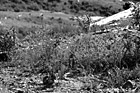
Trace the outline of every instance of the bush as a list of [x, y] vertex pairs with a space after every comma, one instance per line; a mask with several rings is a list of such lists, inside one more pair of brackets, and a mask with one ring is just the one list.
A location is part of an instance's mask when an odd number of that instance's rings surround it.
[[20, 9], [16, 7], [15, 9], [14, 7], [14, 12], [21, 12], [21, 10]]
[[65, 24], [61, 23], [63, 24], [58, 25], [60, 24], [57, 24], [53, 26], [52, 26], [51, 30], [47, 33], [48, 35], [54, 38], [65, 37], [71, 37], [77, 34], [79, 34], [79, 32], [78, 28], [75, 27], [68, 24]]
[[8, 31], [2, 27], [0, 30], [1, 30], [0, 33], [0, 53], [1, 51], [0, 57], [0, 61], [7, 61], [11, 60], [12, 55], [10, 54], [13, 53], [15, 46], [15, 38], [14, 40], [15, 36], [15, 31], [14, 33], [15, 28], [12, 27], [9, 31], [9, 28]]
[[7, 11], [7, 8], [6, 7], [2, 7], [1, 5], [0, 10], [1, 11]]
[[28, 9], [36, 11], [39, 11], [40, 7], [37, 5], [39, 4], [33, 3], [27, 7]]

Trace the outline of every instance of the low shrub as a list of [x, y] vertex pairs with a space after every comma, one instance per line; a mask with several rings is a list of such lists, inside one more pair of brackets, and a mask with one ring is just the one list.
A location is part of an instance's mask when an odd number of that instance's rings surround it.
[[0, 30], [0, 61], [4, 61], [5, 62], [13, 60], [12, 59], [12, 54], [14, 50], [15, 46], [15, 31], [13, 30], [15, 30], [12, 26], [10, 29], [3, 27], [1, 27]]
[[58, 25], [60, 24], [57, 24], [53, 26], [52, 25], [52, 29], [51, 27], [49, 31], [47, 34], [53, 38], [56, 37], [54, 38], [65, 37], [71, 37], [80, 33], [80, 32], [77, 27], [73, 26], [68, 24], [69, 25], [65, 24], [61, 23], [63, 24]]

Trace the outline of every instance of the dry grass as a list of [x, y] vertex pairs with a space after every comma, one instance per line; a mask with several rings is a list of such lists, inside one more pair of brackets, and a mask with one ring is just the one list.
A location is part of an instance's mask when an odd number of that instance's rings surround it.
[[[1, 71], [0, 75], [2, 80], [4, 84], [1, 84], [3, 88], [1, 91], [6, 92], [10, 90], [15, 92], [19, 88], [23, 91], [34, 93], [34, 91], [39, 91], [39, 93], [47, 93], [48, 91], [64, 93], [70, 91], [75, 92], [79, 92], [83, 93], [88, 92], [103, 93], [106, 91], [112, 91], [109, 93], [113, 93], [115, 91], [125, 91], [122, 88], [128, 80], [134, 81], [135, 83], [134, 89], [138, 89], [139, 87], [140, 69], [139, 64], [140, 52], [139, 48], [140, 44], [139, 32], [136, 26], [132, 25], [132, 30], [136, 30], [136, 32], [129, 30], [131, 29], [127, 29], [121, 30], [123, 29], [119, 27], [113, 28], [108, 28], [108, 33], [103, 33], [97, 34], [94, 32], [90, 32], [86, 33], [78, 26], [71, 25], [60, 23], [62, 24], [53, 24], [46, 29], [34, 27], [30, 28], [17, 28], [14, 33], [8, 29], [1, 27], [1, 34], [0, 32], [1, 39], [1, 43], [0, 47], [1, 51], [6, 51], [11, 55], [6, 55], [11, 58], [10, 60], [1, 62]], [[53, 87], [54, 88], [44, 89], [45, 92], [43, 92], [42, 83], [44, 75], [49, 72], [53, 73], [56, 77]], [[13, 37], [16, 37], [16, 41], [15, 41]], [[11, 34], [6, 33], [10, 32]], [[6, 84], [6, 86], [3, 85]]]

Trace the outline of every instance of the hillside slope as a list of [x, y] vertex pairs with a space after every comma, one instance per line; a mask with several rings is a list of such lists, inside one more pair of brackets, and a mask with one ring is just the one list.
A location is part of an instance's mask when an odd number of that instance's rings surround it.
[[80, 2], [77, 2], [77, 0], [0, 0], [0, 11], [13, 11], [17, 12], [26, 11], [37, 11], [41, 9], [52, 11], [62, 12], [69, 13], [81, 13], [79, 14], [88, 13], [93, 15], [97, 15], [108, 16], [114, 14], [124, 9], [122, 8], [123, 2], [118, 1], [120, 0], [80, 0]]

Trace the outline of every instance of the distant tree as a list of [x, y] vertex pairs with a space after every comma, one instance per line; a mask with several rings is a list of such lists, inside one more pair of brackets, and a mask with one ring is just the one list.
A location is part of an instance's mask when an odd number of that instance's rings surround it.
[[21, 0], [26, 3], [32, 2], [29, 0]]
[[83, 6], [81, 6], [80, 8], [81, 10], [85, 10], [87, 9]]
[[57, 2], [61, 2], [61, 0], [56, 0]]
[[48, 0], [48, 2], [52, 2], [56, 1], [57, 2], [61, 2], [61, 0]]
[[74, 9], [76, 13], [78, 13], [80, 9], [78, 8], [80, 8], [78, 4], [74, 4], [73, 6], [73, 10]]
[[0, 53], [0, 63], [2, 61], [7, 62], [9, 59], [8, 54], [6, 53]]
[[64, 5], [67, 5], [67, 2], [64, 2]]
[[14, 12], [20, 12], [20, 9], [16, 7], [15, 9], [14, 7]]
[[125, 9], [125, 10], [130, 8], [131, 6], [131, 4], [127, 2], [123, 5], [123, 9]]
[[73, 2], [72, 0], [68, 0], [68, 1], [72, 6]]
[[9, 0], [0, 0], [0, 4], [5, 3], [9, 2], [7, 1]]
[[140, 0], [122, 0], [125, 1], [129, 1], [138, 2]]
[[5, 7], [0, 7], [0, 11], [7, 11], [7, 8]]
[[9, 0], [15, 3], [22, 3], [22, 0]]
[[38, 11], [40, 9], [38, 5], [39, 4], [34, 3], [32, 4], [28, 7], [28, 9]]
[[89, 2], [84, 1], [83, 0], [81, 4], [83, 5], [87, 5], [85, 6], [89, 5]]

